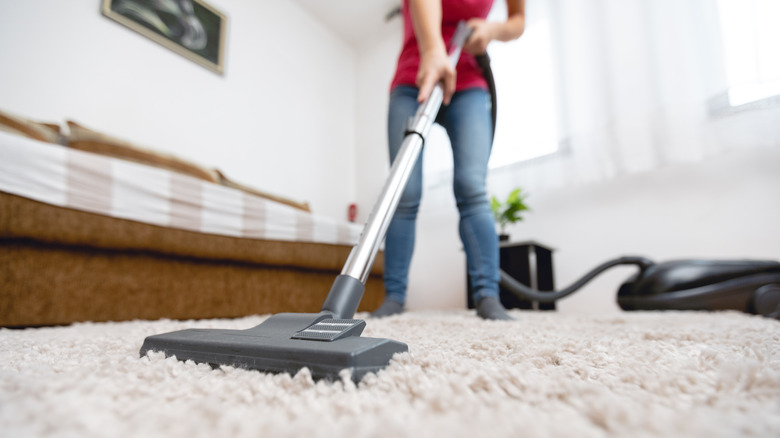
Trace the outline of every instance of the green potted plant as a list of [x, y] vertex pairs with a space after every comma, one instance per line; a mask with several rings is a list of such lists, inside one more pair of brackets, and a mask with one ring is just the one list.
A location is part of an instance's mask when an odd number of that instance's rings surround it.
[[524, 202], [528, 195], [522, 192], [521, 188], [515, 188], [509, 195], [505, 202], [501, 203], [496, 196], [491, 196], [491, 209], [494, 215], [495, 220], [500, 228], [499, 240], [504, 241], [510, 239], [506, 233], [505, 229], [507, 224], [514, 223], [523, 220], [522, 213], [531, 210]]

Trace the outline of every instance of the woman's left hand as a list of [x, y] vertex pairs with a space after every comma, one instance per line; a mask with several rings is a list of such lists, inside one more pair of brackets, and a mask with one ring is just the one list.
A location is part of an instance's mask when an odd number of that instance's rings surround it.
[[475, 55], [480, 55], [486, 53], [488, 44], [494, 40], [507, 42], [518, 38], [524, 33], [525, 23], [525, 0], [506, 0], [508, 14], [506, 22], [489, 22], [484, 19], [478, 18], [472, 18], [466, 23], [473, 31], [471, 36], [464, 46], [464, 50], [468, 53]]
[[467, 24], [473, 31], [470, 37], [464, 46], [464, 50], [469, 53], [476, 55], [480, 55], [485, 53], [488, 45], [494, 38], [493, 33], [492, 24], [481, 18], [473, 18], [468, 21]]

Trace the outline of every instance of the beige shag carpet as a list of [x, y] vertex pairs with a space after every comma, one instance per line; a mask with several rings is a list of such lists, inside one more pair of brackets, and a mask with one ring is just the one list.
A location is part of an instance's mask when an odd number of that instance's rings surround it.
[[369, 320], [365, 336], [388, 337], [408, 343], [411, 353], [398, 355], [385, 371], [367, 376], [357, 387], [350, 382], [313, 382], [306, 370], [293, 377], [227, 368], [212, 370], [209, 366], [167, 359], [158, 353], [139, 359], [138, 351], [146, 335], [193, 327], [248, 328], [262, 322], [262, 316], [232, 320], [89, 323], [57, 328], [0, 330], [0, 436], [7, 437], [440, 437], [682, 437], [780, 436], [780, 322], [738, 313], [627, 313], [598, 316], [513, 311], [516, 322], [485, 322], [466, 311], [414, 312], [382, 320]]

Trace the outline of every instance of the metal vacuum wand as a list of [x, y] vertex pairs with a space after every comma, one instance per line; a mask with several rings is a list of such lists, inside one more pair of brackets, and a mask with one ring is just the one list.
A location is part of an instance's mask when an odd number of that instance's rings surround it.
[[[443, 86], [439, 82], [433, 89], [429, 97], [423, 102], [410, 122], [402, 146], [391, 167], [389, 176], [368, 218], [357, 244], [352, 250], [323, 307], [323, 311], [334, 312], [344, 318], [348, 318], [354, 315], [363, 293], [362, 288], [356, 285], [349, 287], [351, 296], [359, 292], [359, 297], [342, 297], [341, 284], [336, 288], [337, 283], [353, 283], [350, 279], [358, 280], [364, 287], [377, 254], [415, 164], [421, 153], [425, 140], [431, 129], [443, 101]], [[464, 44], [471, 34], [472, 29], [468, 28], [465, 22], [460, 22], [452, 39], [449, 61], [454, 68], [457, 64]]]

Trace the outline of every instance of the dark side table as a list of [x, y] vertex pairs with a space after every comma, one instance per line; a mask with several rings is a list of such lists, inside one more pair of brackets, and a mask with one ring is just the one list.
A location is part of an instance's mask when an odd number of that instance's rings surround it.
[[[500, 254], [500, 265], [501, 269], [523, 284], [539, 291], [554, 291], [552, 255], [553, 249], [534, 241], [526, 241], [524, 242], [500, 242], [499, 250]], [[505, 308], [509, 309], [514, 308], [540, 310], [555, 310], [555, 303], [544, 303], [523, 299], [502, 287], [500, 287], [500, 299]], [[473, 296], [469, 273], [467, 271], [467, 300], [468, 308], [474, 308]]]

